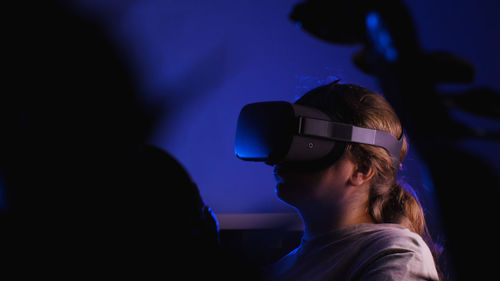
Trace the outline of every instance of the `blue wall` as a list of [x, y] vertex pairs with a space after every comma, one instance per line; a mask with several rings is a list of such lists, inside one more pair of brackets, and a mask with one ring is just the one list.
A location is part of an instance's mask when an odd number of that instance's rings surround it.
[[[268, 1], [256, 0], [237, 1], [223, 0], [201, 1], [188, 0], [178, 1], [144, 0], [140, 1], [115, 1], [79, 0], [82, 9], [103, 23], [127, 53], [143, 88], [143, 97], [147, 103], [163, 108], [165, 112], [157, 126], [151, 142], [169, 151], [185, 166], [198, 186], [205, 201], [218, 213], [288, 212], [293, 210], [276, 199], [271, 168], [263, 164], [243, 162], [234, 157], [233, 147], [236, 120], [240, 109], [246, 103], [267, 100], [283, 100], [292, 101], [311, 88], [337, 77], [345, 82], [354, 83], [376, 90], [378, 86], [373, 78], [362, 73], [352, 65], [350, 58], [357, 47], [341, 47], [322, 42], [299, 29], [287, 18], [293, 5], [301, 1], [281, 0]], [[448, 50], [469, 60], [477, 69], [476, 85], [488, 86], [500, 90], [500, 56], [496, 53], [500, 48], [500, 25], [496, 17], [500, 6], [497, 1], [406, 0], [416, 22], [422, 46], [428, 50]], [[421, 166], [417, 155], [411, 152], [405, 162], [406, 168], [404, 175], [408, 182], [420, 191], [432, 204], [432, 188], [421, 180]], [[472, 142], [464, 145], [477, 150], [499, 166], [499, 160], [491, 156], [500, 151], [498, 143]], [[499, 129], [499, 123], [473, 117], [456, 111], [456, 116], [475, 126], [479, 124]], [[449, 89], [463, 89], [472, 85], [445, 87]]]

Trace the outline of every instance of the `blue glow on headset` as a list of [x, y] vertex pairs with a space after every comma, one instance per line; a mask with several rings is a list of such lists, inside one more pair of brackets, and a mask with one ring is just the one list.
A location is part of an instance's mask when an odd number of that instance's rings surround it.
[[386, 60], [390, 62], [394, 62], [398, 57], [398, 53], [393, 44], [392, 38], [387, 28], [383, 22], [380, 16], [377, 12], [369, 12], [366, 17], [366, 23], [367, 33], [369, 38], [373, 44], [377, 52], [383, 56]]

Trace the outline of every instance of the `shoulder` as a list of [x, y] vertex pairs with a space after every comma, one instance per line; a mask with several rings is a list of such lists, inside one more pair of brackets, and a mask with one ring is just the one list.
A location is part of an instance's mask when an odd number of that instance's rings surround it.
[[437, 273], [432, 255], [427, 245], [421, 236], [401, 226], [393, 224], [377, 224], [372, 226], [364, 227], [360, 233], [363, 237], [363, 241], [364, 246], [359, 256], [360, 257], [358, 274], [364, 277], [360, 280], [375, 280], [382, 277], [388, 280], [411, 280], [421, 278], [426, 278], [429, 280], [437, 280]]
[[433, 258], [430, 250], [428, 246], [421, 236], [400, 225], [394, 224], [373, 224], [360, 228], [360, 238], [363, 242], [362, 253], [363, 251], [366, 256], [371, 258], [399, 253], [408, 253], [416, 259], [427, 262], [433, 262]]
[[360, 229], [360, 235], [364, 236], [367, 242], [381, 250], [396, 248], [419, 252], [422, 250], [428, 249], [427, 245], [420, 235], [413, 232], [408, 229], [396, 224], [374, 224], [372, 225], [367, 225], [363, 228]]

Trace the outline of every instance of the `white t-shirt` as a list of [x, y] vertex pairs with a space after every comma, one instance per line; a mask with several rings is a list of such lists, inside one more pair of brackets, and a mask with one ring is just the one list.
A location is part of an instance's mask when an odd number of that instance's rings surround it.
[[300, 246], [265, 270], [265, 276], [267, 280], [280, 281], [331, 281], [356, 280], [438, 280], [438, 276], [432, 255], [427, 245], [420, 236], [397, 224], [359, 224], [334, 231], [314, 238], [309, 241], [302, 240]]

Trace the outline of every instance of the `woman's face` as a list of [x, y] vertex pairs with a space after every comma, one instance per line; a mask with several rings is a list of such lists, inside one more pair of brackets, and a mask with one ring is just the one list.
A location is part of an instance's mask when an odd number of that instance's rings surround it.
[[304, 204], [319, 204], [324, 201], [329, 204], [333, 203], [337, 200], [342, 200], [348, 185], [350, 177], [353, 173], [354, 169], [354, 163], [345, 155], [332, 165], [322, 170], [311, 172], [301, 172], [293, 170], [288, 170], [278, 165], [274, 166], [274, 174], [276, 181], [276, 193], [279, 198], [286, 203], [298, 208]]

